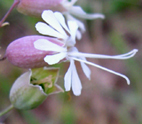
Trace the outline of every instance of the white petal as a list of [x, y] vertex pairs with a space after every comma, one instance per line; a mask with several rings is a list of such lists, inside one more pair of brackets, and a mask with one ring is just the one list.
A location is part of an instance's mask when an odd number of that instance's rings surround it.
[[70, 91], [72, 79], [72, 71], [73, 67], [71, 66], [74, 64], [70, 63], [70, 65], [65, 75], [64, 79], [64, 83], [65, 91]]
[[[87, 78], [90, 80], [90, 78], [91, 72], [89, 68], [84, 62], [80, 62], [82, 69]], [[74, 53], [78, 54], [79, 52], [77, 48], [75, 47], [73, 47], [69, 49], [68, 55], [69, 55], [73, 53], [74, 55]], [[86, 61], [86, 58], [84, 57], [78, 57], [78, 58]], [[77, 57], [75, 55], [72, 57]]]
[[77, 72], [74, 62], [74, 60], [71, 60], [72, 64], [73, 64], [72, 67], [72, 88], [74, 95], [79, 96], [81, 93], [82, 85]]
[[102, 14], [88, 14], [85, 12], [84, 11], [80, 6], [73, 6], [69, 11], [70, 13], [81, 18], [86, 19], [93, 19], [100, 18], [104, 19], [104, 15]]
[[44, 59], [44, 61], [48, 63], [50, 65], [56, 64], [60, 61], [66, 57], [66, 52], [62, 52], [57, 54], [51, 55], [47, 55]]
[[68, 21], [68, 25], [70, 30], [71, 40], [68, 42], [72, 42], [73, 46], [76, 42], [76, 40], [75, 40], [78, 27], [77, 23], [74, 21]]
[[81, 31], [78, 30], [76, 34], [76, 38], [79, 40], [81, 40], [82, 36]]
[[65, 38], [67, 34], [65, 32], [58, 21], [59, 18], [56, 18], [54, 14], [51, 10], [45, 10], [44, 12], [43, 10], [42, 17], [49, 25], [55, 29], [61, 34], [62, 34]]
[[45, 35], [47, 35], [59, 38], [64, 39], [65, 37], [61, 34], [55, 30], [53, 28], [42, 22], [38, 22], [35, 26], [37, 31], [42, 34]]
[[54, 12], [55, 17], [56, 17], [63, 28], [69, 33], [69, 30], [65, 22], [65, 18], [63, 16], [60, 12]]
[[51, 51], [60, 52], [67, 51], [67, 49], [54, 43], [52, 43], [52, 42], [45, 39], [39, 39], [34, 42], [34, 47], [39, 50]]
[[85, 28], [84, 23], [83, 23], [79, 20], [70, 15], [71, 14], [66, 13], [65, 14], [67, 18], [67, 20], [70, 20], [75, 21], [81, 30], [81, 32], [85, 32]]
[[[82, 69], [87, 78], [90, 80], [91, 71], [87, 65], [83, 62], [80, 62], [81, 64]], [[81, 57], [82, 60], [87, 60], [83, 57]]]
[[74, 21], [68, 21], [68, 23], [67, 21], [68, 25], [71, 35], [75, 37], [76, 31], [77, 33], [78, 26], [76, 22]]

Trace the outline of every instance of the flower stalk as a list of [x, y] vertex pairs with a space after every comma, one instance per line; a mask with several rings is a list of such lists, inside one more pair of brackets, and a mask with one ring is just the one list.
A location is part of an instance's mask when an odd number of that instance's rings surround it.
[[15, 106], [11, 105], [9, 106], [4, 110], [1, 112], [0, 113], [0, 117], [4, 115], [13, 109], [14, 107]]
[[[7, 22], [5, 23], [4, 22], [14, 8], [19, 4], [20, 1], [19, 0], [15, 0], [14, 2], [6, 14], [5, 14], [5, 16], [2, 18], [2, 20], [0, 21], [0, 27], [2, 27], [4, 26], [7, 25]], [[9, 23], [8, 23], [9, 24]]]

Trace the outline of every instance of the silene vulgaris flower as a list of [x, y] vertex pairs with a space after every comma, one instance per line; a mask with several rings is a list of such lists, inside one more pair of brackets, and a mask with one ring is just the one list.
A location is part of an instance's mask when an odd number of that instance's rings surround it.
[[[76, 22], [78, 26], [77, 35], [78, 33], [77, 37], [78, 35], [77, 39], [81, 39], [81, 33], [85, 32], [85, 27], [83, 23], [78, 19], [74, 17], [76, 17], [84, 19], [88, 19], [91, 20], [99, 18], [103, 19], [105, 18], [103, 14], [98, 13], [88, 14], [79, 6], [73, 5], [78, 1], [76, 0], [69, 0], [71, 1], [65, 0], [56, 0], [52, 1], [49, 0], [45, 1], [45, 5], [48, 1], [48, 4], [51, 6], [46, 9], [49, 9], [55, 12], [55, 11], [59, 11], [60, 12], [65, 16], [67, 20], [71, 20]], [[43, 16], [46, 14], [42, 14], [42, 18], [44, 19], [44, 17], [45, 17], [48, 18], [46, 17], [48, 16]], [[44, 2], [41, 3], [44, 4]], [[25, 5], [27, 3], [23, 4]], [[36, 11], [35, 9], [34, 12]], [[22, 6], [24, 7], [26, 6]], [[58, 4], [55, 4], [56, 3]], [[33, 7], [33, 4], [32, 5]], [[60, 9], [61, 8], [63, 9]]]
[[0, 27], [1, 27], [6, 24], [7, 26], [7, 23], [4, 23], [4, 22], [13, 9], [13, 8], [17, 7], [16, 8], [19, 12], [24, 14], [27, 15], [31, 16], [40, 17], [41, 13], [45, 10], [51, 10], [55, 12], [56, 11], [58, 11], [65, 15], [67, 19], [76, 21], [78, 24], [82, 32], [85, 31], [84, 24], [79, 20], [75, 18], [74, 17], [74, 16], [79, 18], [86, 19], [90, 19], [90, 20], [98, 18], [104, 18], [104, 15], [99, 13], [91, 14], [87, 14], [87, 13], [83, 11], [83, 9], [79, 6], [73, 5], [78, 1], [76, 0], [14, 0], [13, 4], [12, 5], [7, 13], [0, 22]]
[[66, 18], [69, 20], [77, 21], [76, 22], [83, 33], [85, 31], [84, 24], [79, 20], [75, 18], [74, 17], [74, 16], [82, 19], [87, 19], [91, 20], [99, 18], [103, 19], [106, 17], [102, 14], [98, 13], [91, 14], [87, 14], [80, 6], [74, 5], [77, 1], [78, 0], [69, 0], [71, 1], [67, 0], [62, 0], [61, 4], [65, 9], [66, 11], [61, 12], [66, 16]]
[[86, 58], [105, 59], [117, 59], [121, 60], [124, 59], [128, 59], [134, 56], [138, 50], [136, 49], [124, 54], [111, 56], [107, 55], [93, 54], [89, 53], [85, 53], [79, 52], [77, 48], [75, 47], [76, 41], [75, 39], [78, 26], [75, 21], [67, 21], [65, 24], [65, 20], [61, 13], [57, 12], [53, 13], [52, 11], [44, 11], [42, 15], [43, 19], [45, 20], [47, 24], [40, 22], [37, 23], [36, 26], [37, 31], [42, 34], [47, 35], [60, 39], [60, 41], [64, 43], [64, 45], [62, 46], [60, 46], [45, 39], [39, 39], [34, 42], [34, 45], [36, 49], [44, 51], [54, 51], [54, 54], [45, 56], [44, 61], [48, 63], [50, 65], [56, 64], [60, 62], [70, 62], [69, 68], [68, 69], [64, 77], [64, 86], [66, 91], [70, 91], [71, 87], [72, 88], [74, 95], [79, 96], [81, 93], [82, 85], [76, 69], [75, 62], [76, 61], [80, 62], [82, 69], [87, 78], [90, 79], [91, 72], [87, 65], [90, 65], [96, 67], [114, 74], [120, 76], [126, 80], [127, 84], [130, 84], [130, 80], [124, 75], [96, 64], [88, 61], [87, 62]]
[[[91, 19], [102, 18], [103, 20], [104, 16], [104, 15], [99, 13], [89, 14], [88, 14], [85, 12], [84, 11], [80, 6], [74, 5], [77, 1], [77, 0], [17, 0], [21, 2], [17, 5], [18, 12], [19, 11], [27, 15], [32, 15], [37, 16], [42, 15], [40, 14], [44, 11], [42, 10], [51, 10], [55, 12], [56, 11], [58, 11], [65, 15], [68, 20], [73, 20], [77, 22], [81, 30], [81, 31], [85, 31], [84, 24], [79, 20], [75, 18], [74, 17], [74, 16], [80, 18], [84, 19], [88, 19], [93, 20]], [[14, 0], [16, 1], [18, 1], [16, 0]]]

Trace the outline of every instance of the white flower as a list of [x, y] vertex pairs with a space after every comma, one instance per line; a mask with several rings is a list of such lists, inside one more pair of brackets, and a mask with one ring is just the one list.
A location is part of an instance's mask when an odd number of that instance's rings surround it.
[[[53, 55], [47, 55], [44, 59], [44, 61], [48, 63], [50, 65], [56, 64], [60, 62], [61, 60], [65, 59], [68, 61], [70, 61], [70, 65], [68, 70], [65, 75], [64, 80], [65, 90], [68, 91], [72, 88], [74, 94], [78, 96], [79, 94], [80, 96], [82, 87], [81, 82], [77, 73], [76, 67], [75, 66], [74, 61], [79, 61], [81, 64], [82, 69], [86, 76], [86, 77], [90, 79], [90, 74], [91, 74], [90, 70], [87, 66], [86, 64], [88, 64], [96, 67], [114, 74], [122, 77], [126, 79], [128, 85], [129, 83], [130, 85], [130, 80], [124, 75], [106, 68], [91, 62], [87, 61], [84, 57], [89, 58], [114, 59], [128, 59], [134, 56], [138, 50], [136, 49], [133, 50], [125, 54], [112, 56], [107, 55], [91, 54], [78, 52], [77, 48], [75, 47], [67, 48], [67, 46], [65, 47], [59, 46], [55, 44], [50, 42], [50, 41], [44, 39], [40, 39], [34, 42], [34, 44], [35, 48], [41, 50], [49, 51], [53, 51], [57, 53]], [[41, 46], [44, 46], [44, 48], [43, 50]], [[48, 45], [49, 44], [51, 45]]]
[[[96, 54], [82, 53], [78, 51], [76, 47], [74, 47], [76, 42], [75, 40], [76, 34], [78, 28], [77, 24], [73, 21], [67, 21], [67, 26], [64, 19], [64, 18], [61, 14], [57, 12], [53, 14], [53, 12], [49, 11], [44, 11], [43, 15], [42, 13], [43, 19], [50, 25], [40, 22], [36, 24], [36, 28], [41, 34], [52, 36], [62, 40], [59, 40], [65, 44], [62, 46], [60, 46], [45, 39], [39, 39], [36, 41], [34, 43], [35, 48], [39, 50], [49, 51], [53, 51], [56, 53], [54, 54], [45, 56], [44, 61], [51, 65], [59, 63], [62, 60], [71, 62], [70, 63], [70, 65], [66, 73], [64, 78], [64, 82], [65, 90], [68, 91], [72, 88], [74, 95], [78, 96], [79, 95], [81, 94], [82, 85], [77, 72], [75, 64], [75, 61], [79, 61], [81, 65], [83, 71], [87, 78], [90, 79], [90, 76], [91, 72], [87, 65], [85, 64], [91, 65], [93, 66], [109, 72], [122, 77], [122, 78], [126, 79], [128, 85], [129, 83], [130, 85], [130, 80], [124, 75], [114, 71], [101, 66], [91, 62], [87, 61], [86, 58], [108, 59], [128, 59], [134, 56], [138, 50], [136, 49], [133, 50], [127, 53], [121, 55], [117, 55], [113, 56]], [[47, 13], [48, 15], [48, 16], [46, 15]], [[45, 14], [45, 18], [44, 16]], [[60, 16], [60, 20], [59, 18]]]
[[[59, 39], [63, 42], [68, 42], [68, 47], [69, 45], [74, 46], [74, 45], [76, 42], [76, 40], [75, 40], [78, 27], [77, 23], [73, 21], [69, 21], [69, 20], [66, 22], [65, 18], [63, 16], [60, 12], [54, 12], [54, 13], [50, 10], [46, 10], [44, 11], [43, 11], [42, 15], [41, 15], [43, 19], [46, 23], [40, 22], [37, 23], [36, 26], [35, 25], [37, 31], [42, 34], [45, 35], [51, 36]], [[79, 36], [76, 37], [80, 37], [81, 36]], [[67, 23], [67, 25], [65, 24]]]
[[97, 13], [93, 14], [88, 14], [85, 12], [84, 11], [80, 6], [75, 6], [74, 4], [78, 1], [76, 0], [67, 1], [69, 0], [64, 0], [60, 3], [68, 10], [68, 13], [72, 13], [71, 14], [84, 19], [93, 19], [100, 18], [104, 19], [104, 15], [102, 14]]
[[103, 14], [98, 13], [92, 14], [88, 14], [85, 12], [84, 11], [80, 6], [76, 6], [74, 5], [77, 1], [78, 0], [73, 0], [67, 1], [69, 0], [63, 0], [61, 3], [65, 8], [67, 11], [63, 13], [67, 18], [69, 20], [71, 20], [76, 21], [79, 26], [79, 27], [83, 33], [85, 30], [84, 24], [79, 20], [73, 17], [74, 16], [84, 19], [89, 19], [90, 20], [99, 18], [104, 19], [105, 18]]

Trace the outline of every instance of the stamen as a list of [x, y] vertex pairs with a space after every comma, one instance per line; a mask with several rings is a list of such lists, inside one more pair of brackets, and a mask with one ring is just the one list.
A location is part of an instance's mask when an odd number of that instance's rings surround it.
[[133, 50], [129, 52], [124, 54], [111, 56], [109, 55], [95, 54], [88, 53], [74, 52], [69, 52], [68, 54], [69, 56], [82, 57], [90, 58], [105, 59], [128, 59], [132, 57], [137, 53], [135, 52], [139, 52], [138, 51], [137, 49], [133, 49]]
[[72, 57], [72, 59], [77, 60], [75, 61], [83, 62], [89, 65], [92, 65], [93, 66], [101, 69], [109, 72], [116, 75], [121, 77], [125, 79], [128, 85], [130, 85], [130, 81], [127, 76], [126, 76], [122, 74], [109, 69], [104, 67], [91, 62], [83, 60], [76, 58]]

